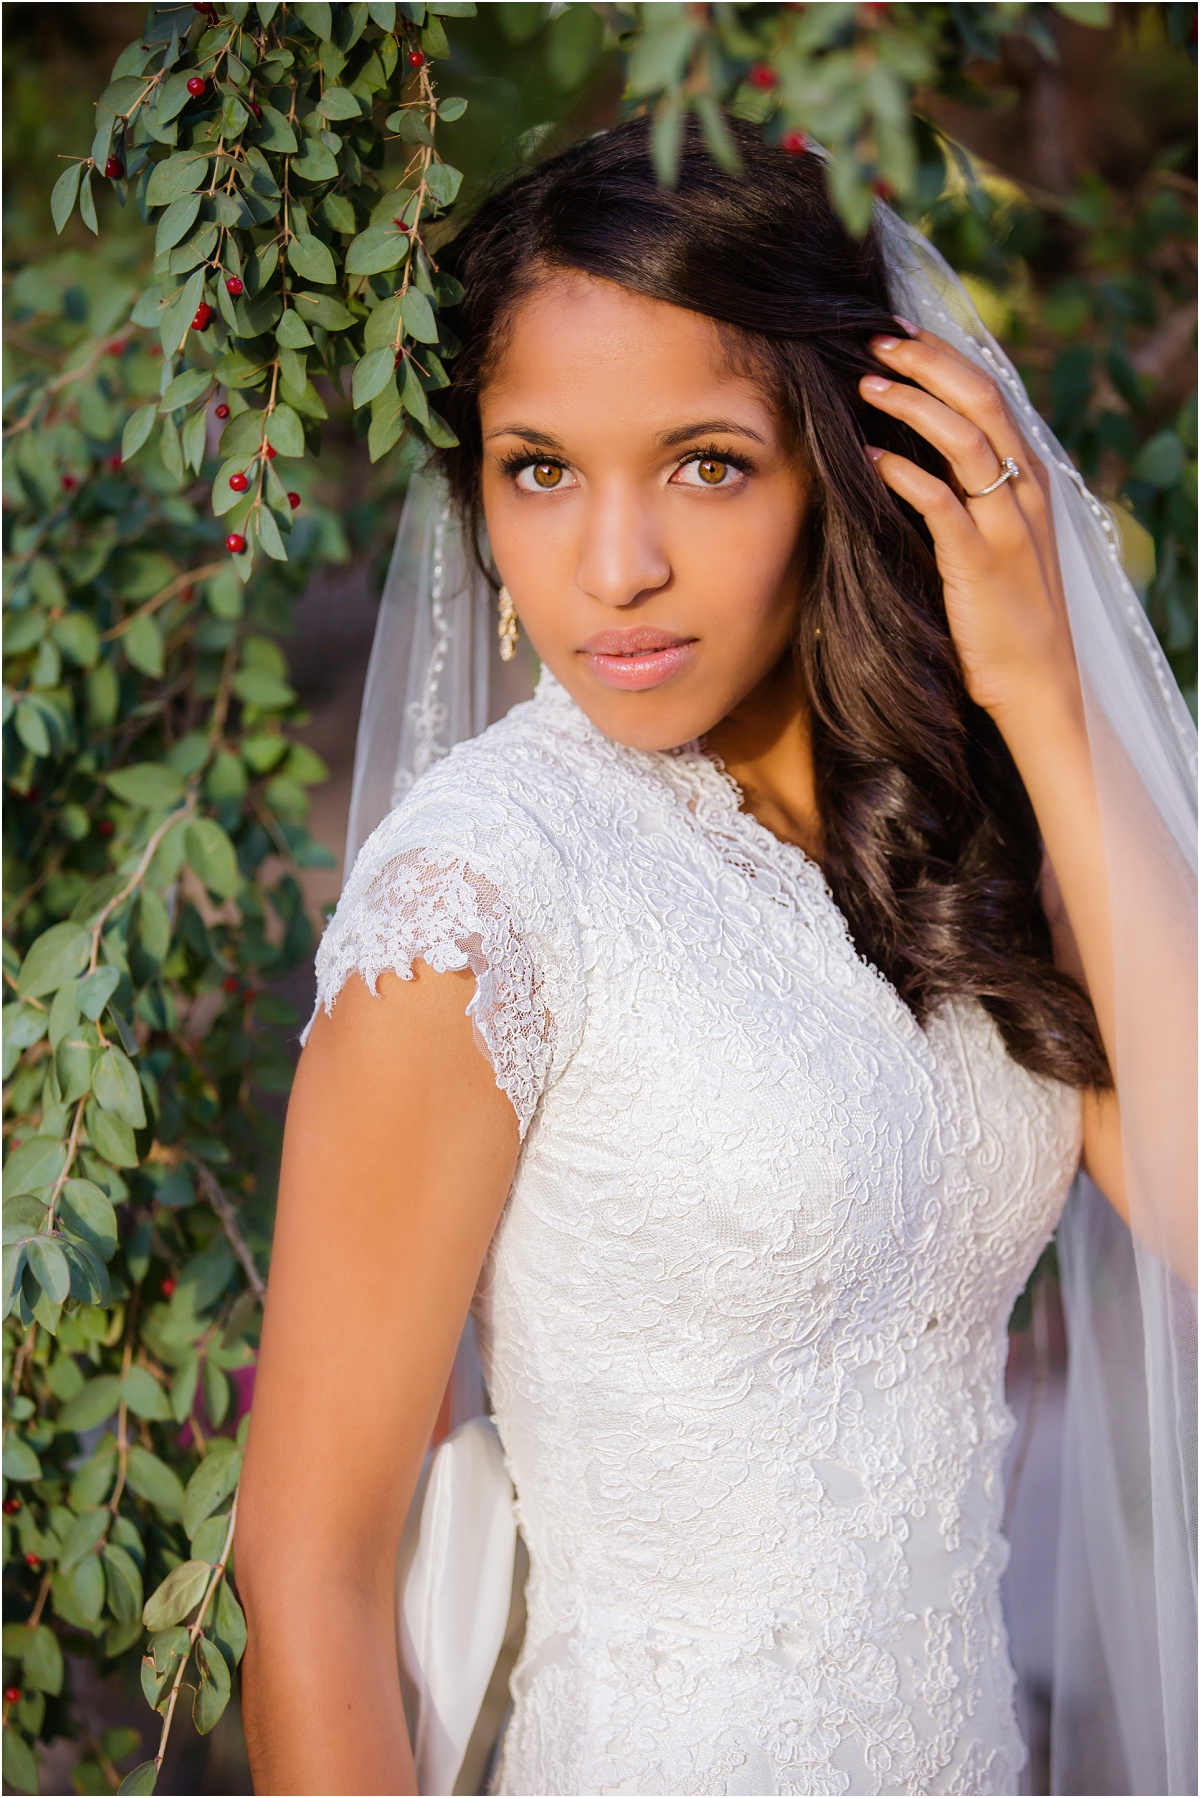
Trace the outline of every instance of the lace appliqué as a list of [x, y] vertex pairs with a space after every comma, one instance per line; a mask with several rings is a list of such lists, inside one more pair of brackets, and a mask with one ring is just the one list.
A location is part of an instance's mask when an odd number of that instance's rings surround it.
[[380, 974], [389, 971], [408, 981], [414, 960], [422, 960], [437, 973], [470, 968], [477, 984], [467, 1008], [477, 1039], [494, 1068], [497, 1084], [510, 1098], [523, 1139], [554, 1059], [555, 1023], [545, 997], [543, 972], [496, 886], [460, 856], [413, 848], [390, 857], [359, 886], [352, 903], [340, 908], [324, 936], [317, 955], [318, 1001], [329, 1012], [350, 975], [359, 973], [373, 994]]

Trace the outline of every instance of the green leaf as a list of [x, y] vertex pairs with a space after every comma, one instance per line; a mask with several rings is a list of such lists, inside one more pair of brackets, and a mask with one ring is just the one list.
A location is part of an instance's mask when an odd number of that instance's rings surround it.
[[101, 1053], [93, 1073], [92, 1089], [99, 1103], [135, 1128], [145, 1127], [146, 1119], [141, 1084], [130, 1060], [119, 1047], [110, 1046]]
[[206, 1410], [213, 1426], [219, 1429], [224, 1421], [229, 1405], [231, 1394], [230, 1384], [225, 1374], [210, 1355], [205, 1361], [202, 1372], [202, 1386]]
[[217, 1598], [214, 1634], [230, 1654], [235, 1665], [240, 1661], [245, 1649], [247, 1640], [247, 1627], [242, 1609], [227, 1580], [223, 1580]]
[[165, 668], [165, 641], [157, 618], [149, 614], [136, 616], [121, 638], [127, 659], [135, 668], [153, 679], [161, 679]]
[[80, 1561], [71, 1572], [70, 1585], [72, 1593], [82, 1615], [90, 1622], [95, 1622], [102, 1612], [105, 1593], [105, 1582], [102, 1563], [97, 1555], [92, 1554]]
[[180, 802], [184, 792], [184, 783], [175, 771], [164, 763], [142, 762], [116, 771], [106, 777], [106, 784], [117, 797], [132, 805], [151, 811], [167, 811]]
[[143, 1611], [143, 1623], [150, 1631], [158, 1631], [175, 1624], [181, 1624], [201, 1600], [214, 1569], [207, 1563], [197, 1560], [188, 1560], [175, 1567], [146, 1602]]
[[288, 154], [296, 152], [298, 145], [296, 135], [285, 115], [263, 100], [262, 105], [263, 119], [255, 134], [255, 141], [262, 150]]
[[90, 1430], [107, 1421], [117, 1409], [120, 1399], [120, 1382], [116, 1375], [100, 1375], [90, 1381], [59, 1411], [56, 1428], [61, 1432], [69, 1431], [82, 1432]]
[[287, 552], [280, 531], [278, 522], [269, 506], [262, 506], [259, 511], [256, 520], [256, 534], [258, 543], [271, 559], [284, 562], [288, 560]]
[[193, 1353], [178, 1371], [172, 1383], [170, 1396], [173, 1417], [181, 1424], [186, 1420], [192, 1410], [199, 1378], [199, 1359]]
[[[221, 826], [209, 818], [192, 820], [186, 829], [186, 859], [211, 893], [222, 899], [231, 897], [238, 891], [239, 875], [233, 844]], [[277, 678], [262, 674], [264, 680]], [[242, 670], [243, 674], [259, 671]], [[239, 677], [235, 676], [235, 688]]]
[[131, 1555], [117, 1544], [108, 1543], [102, 1552], [109, 1606], [115, 1618], [122, 1623], [140, 1622], [144, 1599], [141, 1571]]
[[62, 1650], [54, 1631], [44, 1623], [31, 1630], [29, 1640], [21, 1656], [25, 1682], [35, 1689], [55, 1697], [62, 1691], [65, 1671]]
[[122, 433], [121, 452], [122, 461], [129, 461], [146, 442], [158, 418], [158, 406], [154, 401], [138, 408], [127, 420]]
[[468, 103], [466, 99], [459, 96], [448, 96], [437, 101], [437, 117], [440, 122], [450, 123], [456, 121], [464, 115], [468, 107]]
[[189, 406], [209, 391], [213, 383], [213, 373], [210, 369], [190, 368], [174, 377], [168, 385], [159, 406], [160, 413], [179, 408]]
[[437, 324], [429, 299], [415, 287], [410, 287], [404, 295], [401, 304], [401, 316], [407, 335], [421, 342], [436, 344], [438, 340]]
[[327, 88], [317, 103], [316, 110], [323, 117], [330, 120], [359, 120], [362, 116], [362, 111], [356, 98], [348, 89], [338, 86], [332, 86]]
[[3, 1731], [3, 1776], [5, 1781], [16, 1790], [23, 1793], [36, 1794], [39, 1790], [39, 1773], [37, 1763], [30, 1746], [14, 1727], [6, 1726]]
[[405, 258], [410, 241], [409, 237], [392, 224], [371, 226], [354, 238], [347, 251], [345, 268], [348, 275], [370, 275], [391, 270]]
[[155, 253], [160, 256], [180, 242], [192, 228], [198, 217], [203, 197], [198, 194], [191, 194], [174, 201], [164, 211], [158, 223], [155, 242]]
[[35, 940], [23, 962], [18, 980], [18, 995], [23, 998], [39, 998], [56, 991], [58, 987], [82, 973], [90, 955], [90, 934], [78, 924], [67, 922], [54, 925]]
[[295, 235], [287, 244], [287, 258], [298, 274], [307, 279], [331, 285], [337, 278], [336, 264], [328, 248], [319, 238], [312, 235]]
[[[184, 1488], [177, 1474], [156, 1456], [139, 1444], [130, 1448], [127, 1471], [127, 1482], [133, 1491], [154, 1505], [171, 1519], [178, 1518], [182, 1510]], [[154, 1628], [163, 1626], [147, 1622], [147, 1627]]]
[[427, 399], [411, 361], [406, 361], [403, 387], [401, 391], [401, 401], [404, 409], [424, 427], [428, 429], [430, 414]]
[[55, 621], [53, 628], [54, 640], [75, 665], [87, 668], [94, 666], [100, 655], [101, 640], [97, 625], [90, 615], [81, 611], [70, 611]]
[[102, 1108], [93, 1100], [88, 1100], [85, 1110], [85, 1123], [89, 1141], [98, 1154], [116, 1167], [136, 1167], [139, 1159], [131, 1127]]
[[124, 1778], [117, 1793], [135, 1795], [141, 1798], [156, 1791], [158, 1768], [156, 1761], [152, 1759], [138, 1765]]
[[123, 1395], [129, 1408], [136, 1416], [152, 1421], [164, 1421], [172, 1416], [167, 1396], [161, 1385], [147, 1369], [135, 1365], [130, 1367], [122, 1382]]
[[12, 1151], [4, 1167], [4, 1194], [7, 1201], [51, 1186], [61, 1173], [66, 1161], [66, 1146], [56, 1137], [35, 1135], [21, 1141], [19, 1146]]
[[303, 318], [331, 331], [347, 329], [356, 322], [354, 314], [331, 296], [301, 291], [295, 297], [296, 306]]
[[65, 1570], [69, 1570], [93, 1550], [106, 1532], [111, 1518], [107, 1509], [96, 1507], [88, 1510], [75, 1519], [68, 1533], [59, 1564]]
[[268, 420], [266, 433], [268, 442], [282, 455], [290, 457], [301, 457], [304, 453], [304, 435], [301, 420], [293, 408], [285, 404], [276, 405]]
[[276, 329], [276, 339], [281, 346], [297, 350], [312, 345], [314, 341], [308, 327], [294, 308], [289, 308], [283, 312]]
[[156, 164], [147, 184], [146, 203], [150, 207], [166, 206], [196, 191], [203, 183], [208, 171], [208, 157], [178, 153]]
[[325, 144], [316, 138], [306, 135], [302, 152], [291, 160], [291, 172], [308, 181], [316, 183], [335, 178], [338, 173], [338, 165], [335, 157]]
[[38, 1457], [30, 1446], [10, 1429], [4, 1440], [3, 1453], [3, 1475], [5, 1479], [20, 1482], [28, 1482], [40, 1479], [42, 1470]]
[[426, 186], [439, 206], [449, 206], [455, 199], [460, 189], [463, 177], [460, 171], [443, 162], [433, 161], [426, 173]]
[[60, 236], [74, 209], [84, 166], [83, 161], [70, 163], [55, 183], [51, 196], [51, 211], [56, 232]]
[[83, 1016], [94, 1021], [99, 1018], [119, 984], [120, 976], [116, 969], [111, 967], [101, 967], [80, 979], [78, 986], [78, 1003]]
[[395, 363], [395, 353], [390, 346], [369, 351], [357, 364], [354, 371], [352, 388], [353, 404], [357, 408], [367, 404], [381, 392], [393, 375]]
[[50, 755], [52, 745], [42, 706], [37, 701], [26, 698], [19, 703], [16, 716], [17, 734], [24, 745], [36, 756], [42, 757]]
[[212, 1514], [237, 1485], [242, 1465], [242, 1451], [219, 1452], [215, 1443], [187, 1484], [183, 1510], [183, 1525], [189, 1539], [194, 1538], [202, 1522]]
[[199, 1638], [197, 1660], [201, 1677], [193, 1705], [193, 1720], [199, 1734], [208, 1733], [219, 1719], [227, 1705], [231, 1694], [231, 1682], [229, 1668], [222, 1653], [203, 1633]]
[[59, 1203], [58, 1216], [64, 1228], [88, 1243], [106, 1262], [116, 1250], [118, 1232], [115, 1210], [108, 1196], [94, 1183], [85, 1179], [73, 1178], [66, 1181]]
[[36, 1234], [27, 1244], [27, 1256], [30, 1269], [44, 1291], [53, 1303], [62, 1305], [70, 1295], [71, 1285], [69, 1264], [60, 1244], [51, 1238]]
[[98, 223], [92, 184], [92, 171], [88, 170], [82, 178], [79, 193], [79, 209], [81, 218], [86, 226], [96, 235], [98, 235]]
[[69, 1264], [71, 1296], [98, 1307], [111, 1304], [111, 1288], [104, 1262], [85, 1242], [64, 1235], [61, 1240], [64, 1254]]

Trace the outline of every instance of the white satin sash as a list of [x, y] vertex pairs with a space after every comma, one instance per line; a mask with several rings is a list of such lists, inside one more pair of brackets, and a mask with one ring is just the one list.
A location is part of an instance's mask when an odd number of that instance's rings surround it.
[[509, 1627], [517, 1537], [513, 1492], [495, 1426], [488, 1417], [476, 1416], [454, 1430], [427, 1461], [407, 1520], [397, 1564], [397, 1625], [401, 1676], [420, 1795], [452, 1795]]

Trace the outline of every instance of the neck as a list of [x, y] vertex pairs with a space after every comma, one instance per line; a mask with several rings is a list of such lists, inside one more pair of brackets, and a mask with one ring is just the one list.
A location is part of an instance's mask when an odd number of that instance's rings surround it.
[[823, 843], [813, 764], [810, 717], [799, 677], [789, 652], [772, 671], [706, 738], [707, 747], [718, 755], [743, 793], [743, 808], [773, 834], [802, 848], [813, 859], [820, 862]]

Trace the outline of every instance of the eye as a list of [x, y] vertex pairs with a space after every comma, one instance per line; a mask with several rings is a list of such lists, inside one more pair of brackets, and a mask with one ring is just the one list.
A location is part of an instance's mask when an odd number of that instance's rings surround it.
[[700, 454], [692, 457], [678, 468], [673, 478], [679, 485], [731, 488], [745, 478], [744, 471], [732, 461], [708, 454]]
[[561, 464], [549, 461], [541, 461], [523, 466], [515, 475], [515, 484], [524, 491], [540, 491], [547, 492], [561, 489], [571, 484], [567, 478], [568, 472]]

